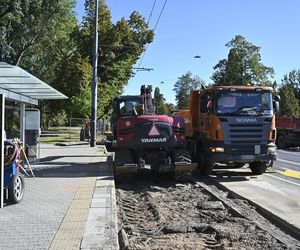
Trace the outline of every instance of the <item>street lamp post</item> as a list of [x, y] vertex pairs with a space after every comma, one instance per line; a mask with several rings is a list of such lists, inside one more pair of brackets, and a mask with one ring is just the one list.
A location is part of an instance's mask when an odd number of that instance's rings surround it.
[[93, 48], [93, 69], [92, 90], [92, 97], [91, 118], [91, 135], [90, 146], [95, 148], [96, 144], [96, 131], [97, 111], [97, 77], [98, 57], [98, 12], [99, 0], [95, 0], [95, 27], [94, 31]]

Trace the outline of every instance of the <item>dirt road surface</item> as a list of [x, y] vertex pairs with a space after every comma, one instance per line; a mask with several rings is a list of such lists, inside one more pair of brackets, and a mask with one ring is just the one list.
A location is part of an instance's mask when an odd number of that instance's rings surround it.
[[120, 177], [116, 180], [118, 215], [119, 241], [121, 249], [246, 249], [300, 249], [300, 241], [288, 235], [276, 227], [258, 213], [254, 207], [244, 200], [230, 198], [227, 193], [218, 189], [211, 183], [204, 184], [194, 176], [184, 175], [176, 178], [159, 177], [142, 175], [133, 175], [135, 176]]

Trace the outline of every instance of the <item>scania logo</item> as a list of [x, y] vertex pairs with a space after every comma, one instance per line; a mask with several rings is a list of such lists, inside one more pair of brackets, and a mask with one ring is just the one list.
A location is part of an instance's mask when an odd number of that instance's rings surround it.
[[256, 123], [257, 121], [257, 119], [255, 118], [237, 118], [236, 120], [237, 122], [248, 123], [252, 123], [250, 122]]
[[141, 142], [144, 143], [151, 143], [156, 142], [154, 143], [162, 142], [166, 142], [167, 140], [167, 138], [141, 138]]

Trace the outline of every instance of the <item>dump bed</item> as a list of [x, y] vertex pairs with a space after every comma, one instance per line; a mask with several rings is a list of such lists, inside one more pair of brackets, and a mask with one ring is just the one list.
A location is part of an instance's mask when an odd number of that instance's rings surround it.
[[276, 128], [281, 129], [290, 129], [300, 131], [300, 118], [288, 117], [276, 117]]

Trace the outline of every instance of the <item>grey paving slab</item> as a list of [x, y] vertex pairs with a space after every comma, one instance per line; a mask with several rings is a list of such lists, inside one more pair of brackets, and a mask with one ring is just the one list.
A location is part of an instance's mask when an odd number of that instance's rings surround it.
[[[93, 193], [95, 182], [91, 187], [85, 179], [92, 177], [95, 178], [99, 175], [99, 162], [106, 159], [96, 155], [99, 148], [91, 148], [87, 145], [60, 147], [49, 145], [41, 146], [41, 160], [38, 164], [33, 166], [36, 178], [26, 178], [25, 183], [26, 187], [24, 199], [21, 203], [15, 205], [7, 204], [0, 211], [0, 249], [48, 249], [66, 213], [70, 208], [74, 210], [74, 216], [80, 219], [80, 208], [87, 209], [86, 217], [88, 216], [89, 208], [82, 199], [92, 199], [92, 194], [87, 198], [87, 193]], [[59, 236], [64, 241], [65, 245], [64, 249], [79, 249], [81, 241], [68, 241], [67, 236], [63, 234]], [[83, 226], [86, 222], [86, 218], [85, 221], [70, 221], [64, 225], [63, 230], [75, 229]], [[79, 185], [83, 185], [79, 192]], [[58, 249], [54, 245], [52, 249]], [[69, 205], [74, 201], [72, 206]]]

